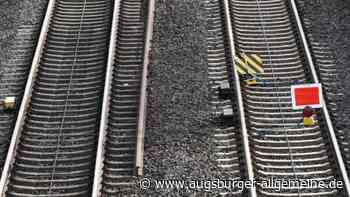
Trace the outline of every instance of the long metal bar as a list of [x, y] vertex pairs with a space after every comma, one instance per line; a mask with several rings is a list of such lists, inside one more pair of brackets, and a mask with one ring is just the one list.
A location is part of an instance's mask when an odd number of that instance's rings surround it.
[[[254, 174], [252, 160], [249, 143], [249, 139], [247, 129], [244, 108], [243, 101], [240, 84], [239, 77], [237, 70], [237, 69], [233, 64], [232, 66], [235, 79], [235, 83], [238, 103], [241, 127], [242, 137], [244, 149], [245, 157], [245, 162], [247, 169], [248, 179], [251, 183], [254, 183]], [[224, 0], [225, 16], [226, 23], [227, 27], [228, 38], [230, 46], [230, 53], [232, 60], [232, 64], [236, 63], [235, 62], [235, 49], [232, 24], [231, 23], [231, 17], [228, 0]], [[257, 196], [256, 189], [255, 185], [253, 184], [253, 187], [249, 188], [249, 193], [250, 197], [255, 197]]]
[[108, 56], [106, 71], [105, 80], [103, 100], [100, 122], [98, 142], [97, 149], [95, 167], [93, 185], [92, 193], [92, 197], [101, 196], [101, 183], [102, 179], [103, 167], [105, 145], [108, 123], [109, 110], [111, 89], [111, 85], [113, 77], [114, 62], [116, 47], [116, 41], [117, 37], [119, 16], [120, 4], [120, 0], [115, 0], [114, 5], [113, 16], [110, 36]]
[[0, 181], [0, 195], [5, 196], [6, 187], [8, 178], [16, 155], [16, 150], [18, 145], [26, 115], [26, 110], [31, 100], [32, 92], [34, 84], [36, 78], [41, 56], [46, 39], [49, 27], [52, 14], [54, 10], [54, 7], [56, 0], [49, 0], [46, 11], [39, 38], [31, 66], [31, 70], [30, 70], [26, 85], [21, 104], [18, 114], [14, 130], [12, 134], [11, 140], [6, 159], [4, 164], [2, 173]]
[[[342, 176], [347, 196], [350, 196], [350, 184], [348, 175], [346, 169], [337, 140], [334, 129], [325, 101], [323, 94], [322, 97], [322, 109], [326, 122], [329, 132], [331, 140], [337, 160], [338, 166]], [[315, 83], [319, 83], [319, 81], [313, 60], [311, 54], [307, 40], [305, 34], [301, 21], [299, 13], [296, 5], [295, 0], [290, 0], [291, 5], [293, 13], [295, 17], [299, 33], [303, 46], [307, 61], [311, 71], [312, 77]]]
[[151, 47], [151, 43], [153, 32], [153, 26], [155, 6], [155, 0], [149, 0], [147, 22], [144, 51], [143, 62], [143, 68], [142, 75], [141, 88], [139, 104], [138, 120], [137, 137], [136, 160], [135, 168], [137, 172], [137, 175], [142, 176], [143, 174], [143, 167], [144, 163], [143, 159], [144, 155], [144, 141], [145, 125], [146, 115], [147, 93], [147, 77], [148, 73], [149, 55]]

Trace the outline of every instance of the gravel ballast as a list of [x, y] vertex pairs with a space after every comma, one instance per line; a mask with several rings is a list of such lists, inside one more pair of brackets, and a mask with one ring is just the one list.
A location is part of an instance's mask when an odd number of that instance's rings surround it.
[[0, 43], [1, 47], [0, 54], [0, 81], [1, 85], [0, 90], [0, 99], [3, 99], [7, 96], [14, 96], [16, 99], [17, 106], [15, 110], [7, 111], [3, 111], [1, 106], [0, 117], [0, 168], [1, 170], [5, 158], [16, 119], [16, 116], [24, 89], [26, 81], [26, 76], [29, 71], [36, 41], [47, 2], [47, 0], [24, 0], [22, 1], [14, 0], [12, 1], [0, 1]]
[[[148, 103], [147, 124], [145, 142], [145, 177], [158, 180], [166, 179], [187, 180], [198, 180], [213, 179], [221, 174], [212, 158], [211, 149], [212, 132], [213, 128], [209, 106], [208, 78], [206, 56], [206, 27], [205, 2], [200, 0], [174, 0], [168, 1], [158, 0], [156, 4], [156, 14], [153, 38], [153, 42], [148, 85]], [[146, 196], [175, 196], [204, 195], [204, 191], [164, 190], [150, 190], [141, 191]]]
[[8, 50], [9, 50], [12, 42], [15, 38], [16, 32], [18, 28], [22, 25], [33, 25], [41, 23], [42, 17], [45, 11], [46, 6], [48, 1], [46, 0], [0, 0], [0, 44], [1, 48], [0, 53], [0, 66], [2, 61], [5, 61], [11, 58], [8, 54]]

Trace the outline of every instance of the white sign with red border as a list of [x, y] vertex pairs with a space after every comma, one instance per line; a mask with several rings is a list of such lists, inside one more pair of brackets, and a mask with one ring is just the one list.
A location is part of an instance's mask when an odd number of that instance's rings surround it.
[[291, 86], [292, 106], [293, 109], [302, 109], [307, 106], [309, 106], [313, 108], [321, 108], [323, 103], [322, 98], [322, 87], [320, 83], [315, 83], [313, 84], [309, 84], [293, 85]]

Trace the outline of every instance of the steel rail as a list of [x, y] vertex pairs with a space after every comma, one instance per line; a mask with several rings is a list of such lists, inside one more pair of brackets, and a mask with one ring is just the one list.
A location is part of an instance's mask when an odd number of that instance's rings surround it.
[[149, 0], [148, 8], [147, 25], [146, 30], [144, 50], [143, 63], [142, 77], [141, 81], [141, 85], [138, 116], [137, 136], [136, 153], [136, 158], [135, 169], [137, 175], [142, 176], [143, 174], [143, 167], [144, 163], [143, 159], [144, 155], [144, 142], [146, 114], [147, 94], [147, 77], [148, 73], [149, 55], [151, 47], [151, 43], [153, 32], [153, 26], [155, 6], [155, 0]]
[[92, 197], [100, 196], [103, 169], [104, 153], [104, 144], [105, 146], [107, 132], [106, 131], [108, 123], [109, 109], [111, 89], [111, 84], [113, 79], [114, 59], [115, 59], [116, 43], [118, 28], [119, 15], [120, 1], [122, 0], [116, 0], [114, 3], [113, 17], [112, 22], [110, 39], [109, 43], [108, 57], [106, 71], [103, 99], [101, 114], [99, 132], [98, 142], [97, 149], [95, 166], [93, 184], [92, 193]]
[[[337, 163], [342, 176], [347, 195], [348, 196], [350, 196], [350, 183], [349, 179], [343, 159], [341, 153], [334, 129], [325, 101], [323, 94], [321, 99], [322, 103], [322, 111], [326, 121], [330, 136], [332, 145], [337, 159]], [[295, 1], [296, 0], [290, 0], [290, 3], [292, 8], [293, 14], [295, 18], [297, 27], [302, 43], [303, 48], [305, 53], [308, 64], [311, 71], [312, 77], [315, 83], [319, 83], [318, 75], [317, 74], [308, 43], [305, 34], [297, 7]]]
[[235, 61], [235, 49], [232, 24], [231, 23], [231, 17], [229, 5], [228, 0], [224, 0], [225, 19], [226, 21], [227, 28], [228, 38], [230, 49], [230, 53], [232, 61], [233, 72], [235, 80], [236, 93], [238, 103], [240, 119], [242, 136], [243, 143], [244, 147], [245, 163], [247, 167], [248, 180], [251, 184], [252, 183], [252, 187], [249, 188], [249, 196], [252, 197], [257, 197], [256, 187], [253, 183], [255, 182], [254, 179], [254, 173], [253, 169], [252, 158], [249, 143], [248, 131], [247, 130], [246, 121], [243, 102], [240, 83], [238, 74], [237, 69], [234, 65]]
[[53, 13], [54, 7], [56, 0], [49, 0], [43, 23], [41, 29], [39, 38], [34, 55], [26, 85], [22, 100], [15, 125], [14, 130], [11, 137], [11, 141], [9, 147], [6, 159], [4, 164], [2, 173], [0, 181], [0, 195], [4, 196], [5, 194], [8, 177], [16, 155], [16, 151], [24, 122], [27, 108], [30, 102], [34, 84], [35, 78], [36, 78], [40, 60], [44, 46], [48, 31], [51, 17]]

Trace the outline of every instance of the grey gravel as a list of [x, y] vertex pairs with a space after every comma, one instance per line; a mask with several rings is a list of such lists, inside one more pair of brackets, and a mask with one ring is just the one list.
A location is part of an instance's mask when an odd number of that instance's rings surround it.
[[[0, 100], [5, 96], [16, 96], [19, 101], [23, 91], [26, 78], [24, 77], [29, 69], [31, 60], [23, 57], [32, 57], [34, 48], [33, 44], [35, 40], [40, 29], [40, 24], [42, 20], [47, 2], [47, 0], [2, 0], [0, 3], [0, 44], [1, 48], [0, 53], [0, 81], [1, 85], [0, 92]], [[1, 170], [6, 155], [8, 146], [10, 141], [13, 128], [15, 123], [17, 110], [13, 110], [10, 112], [4, 112], [1, 108], [0, 115], [0, 128], [2, 128], [0, 135], [0, 168]], [[26, 39], [34, 40], [32, 44], [28, 45], [28, 40], [24, 41]], [[18, 48], [25, 46], [28, 51], [24, 51]], [[16, 62], [16, 66], [9, 66], [11, 63]], [[23, 37], [23, 32], [27, 32], [27, 36]], [[18, 102], [16, 109], [18, 109], [19, 104]]]
[[[206, 56], [206, 29], [205, 2], [201, 0], [157, 0], [156, 5], [156, 16], [154, 30], [148, 89], [149, 93], [148, 102], [148, 112], [145, 145], [145, 176], [157, 180], [163, 179], [196, 180], [214, 179], [222, 174], [217, 168], [211, 154], [212, 132], [213, 127], [210, 114], [208, 92], [208, 78]], [[214, 196], [202, 191], [152, 190], [142, 191], [145, 196]]]
[[33, 25], [41, 23], [42, 17], [48, 0], [0, 0], [0, 44], [1, 48], [0, 53], [0, 66], [1, 62], [11, 58], [7, 53], [10, 48], [12, 41], [15, 39], [16, 31], [20, 25]]

